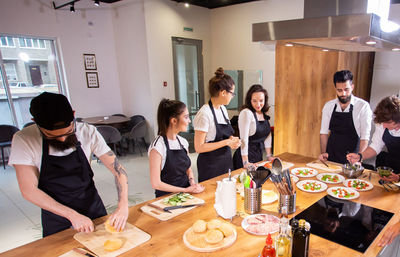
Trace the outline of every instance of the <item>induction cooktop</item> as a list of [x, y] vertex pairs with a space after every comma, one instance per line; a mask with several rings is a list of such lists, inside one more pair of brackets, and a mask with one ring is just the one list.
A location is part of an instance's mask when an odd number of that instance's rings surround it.
[[310, 232], [315, 235], [360, 252], [364, 253], [380, 232], [393, 216], [393, 213], [382, 210], [351, 201], [337, 199], [327, 195], [294, 217], [296, 219], [304, 219], [311, 224]]

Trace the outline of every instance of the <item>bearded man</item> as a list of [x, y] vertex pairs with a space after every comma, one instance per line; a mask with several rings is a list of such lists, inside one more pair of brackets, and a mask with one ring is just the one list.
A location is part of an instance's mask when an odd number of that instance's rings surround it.
[[322, 112], [322, 117], [320, 133], [320, 148], [321, 152], [319, 159], [326, 161], [327, 160], [339, 163], [346, 163], [346, 154], [350, 152], [357, 153], [364, 151], [367, 147], [370, 136], [372, 113], [369, 103], [353, 95], [354, 86], [353, 81], [353, 74], [348, 70], [343, 70], [335, 73], [333, 79], [336, 92], [338, 98], [328, 101], [324, 106]]

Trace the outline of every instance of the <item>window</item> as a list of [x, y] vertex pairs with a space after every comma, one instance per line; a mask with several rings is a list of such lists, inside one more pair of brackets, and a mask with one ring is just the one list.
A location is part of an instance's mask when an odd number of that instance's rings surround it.
[[14, 41], [12, 37], [0, 37], [0, 45], [3, 47], [15, 47], [15, 45]]
[[32, 48], [41, 49], [45, 49], [46, 47], [45, 43], [43, 39], [25, 38], [19, 38], [19, 44], [21, 48]]
[[10, 81], [16, 81], [18, 80], [17, 73], [15, 68], [15, 64], [13, 63], [4, 63], [5, 70], [6, 76], [7, 74], [7, 79]]

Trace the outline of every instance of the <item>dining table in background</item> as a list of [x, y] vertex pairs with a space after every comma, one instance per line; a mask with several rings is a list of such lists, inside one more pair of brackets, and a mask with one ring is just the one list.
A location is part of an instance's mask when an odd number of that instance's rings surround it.
[[124, 125], [130, 121], [130, 118], [126, 117], [118, 116], [95, 116], [97, 117], [93, 117], [83, 118], [82, 121], [96, 126], [103, 125], [107, 125], [112, 126], [118, 129], [123, 127]]

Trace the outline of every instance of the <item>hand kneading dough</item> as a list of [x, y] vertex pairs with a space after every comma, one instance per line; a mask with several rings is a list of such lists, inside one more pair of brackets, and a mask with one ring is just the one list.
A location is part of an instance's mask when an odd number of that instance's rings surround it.
[[120, 249], [123, 243], [123, 241], [121, 239], [117, 238], [113, 239], [106, 240], [103, 246], [104, 250], [107, 251], [114, 251]]
[[217, 219], [214, 219], [208, 222], [207, 223], [207, 229], [211, 230], [212, 229], [216, 229], [221, 225], [221, 221]]
[[214, 229], [210, 229], [212, 230], [207, 231], [205, 238], [206, 242], [211, 244], [215, 244], [218, 243], [223, 240], [224, 236], [223, 234], [220, 230]]
[[108, 220], [104, 223], [105, 227], [105, 230], [110, 233], [117, 233], [121, 231], [117, 231], [115, 227], [110, 224], [109, 220]]
[[197, 220], [193, 225], [193, 231], [197, 233], [201, 233], [206, 231], [207, 227], [207, 223], [203, 220]]

